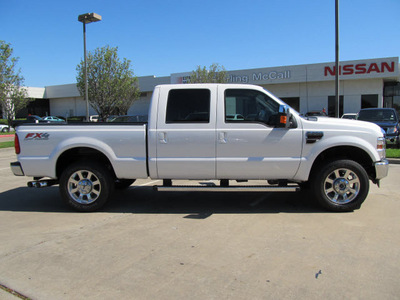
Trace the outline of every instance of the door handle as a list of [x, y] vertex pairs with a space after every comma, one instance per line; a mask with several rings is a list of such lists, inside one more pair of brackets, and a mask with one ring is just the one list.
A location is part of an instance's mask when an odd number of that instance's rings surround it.
[[159, 132], [158, 135], [159, 142], [163, 144], [167, 144], [167, 133], [165, 132]]
[[223, 144], [227, 143], [227, 133], [225, 132], [219, 132], [218, 137], [219, 143], [225, 143]]

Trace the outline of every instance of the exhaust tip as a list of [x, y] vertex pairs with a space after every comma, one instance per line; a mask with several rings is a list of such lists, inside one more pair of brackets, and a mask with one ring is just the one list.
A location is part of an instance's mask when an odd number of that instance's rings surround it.
[[57, 184], [57, 181], [55, 180], [42, 180], [40, 181], [31, 181], [27, 183], [27, 186], [30, 188], [40, 188], [49, 187], [55, 184]]
[[33, 188], [38, 188], [47, 187], [48, 185], [46, 181], [31, 181], [27, 183], [28, 187]]

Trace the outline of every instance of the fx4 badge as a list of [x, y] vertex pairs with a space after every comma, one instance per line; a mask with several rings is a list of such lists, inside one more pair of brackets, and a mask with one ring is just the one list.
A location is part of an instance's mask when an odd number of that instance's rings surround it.
[[27, 140], [47, 140], [49, 139], [49, 135], [51, 135], [48, 133], [28, 133], [25, 137], [24, 139]]

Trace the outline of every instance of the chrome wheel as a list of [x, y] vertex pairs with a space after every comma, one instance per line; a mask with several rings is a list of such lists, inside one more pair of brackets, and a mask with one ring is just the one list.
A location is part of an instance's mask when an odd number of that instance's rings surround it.
[[324, 191], [327, 198], [332, 202], [336, 204], [344, 204], [348, 203], [352, 201], [356, 198], [360, 191], [360, 180], [356, 173], [349, 169], [345, 168], [341, 168], [333, 171], [327, 176], [324, 182]]
[[311, 178], [312, 188], [315, 198], [323, 207], [331, 211], [342, 212], [349, 212], [360, 208], [368, 194], [369, 188], [369, 179], [366, 170], [357, 162], [351, 160], [341, 159], [321, 164], [319, 169], [316, 169]]
[[101, 193], [101, 183], [99, 179], [93, 172], [85, 170], [80, 170], [75, 172], [69, 177], [68, 184], [68, 192], [72, 199], [77, 202], [81, 204], [90, 204], [96, 201], [99, 197]]

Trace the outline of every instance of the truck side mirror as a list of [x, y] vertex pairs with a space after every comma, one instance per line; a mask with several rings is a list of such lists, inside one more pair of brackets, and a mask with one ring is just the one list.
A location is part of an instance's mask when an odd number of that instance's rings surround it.
[[287, 105], [280, 105], [279, 107], [278, 116], [277, 114], [278, 119], [275, 125], [275, 127], [282, 128], [288, 128], [290, 125], [289, 118], [290, 120], [290, 113], [289, 106]]

